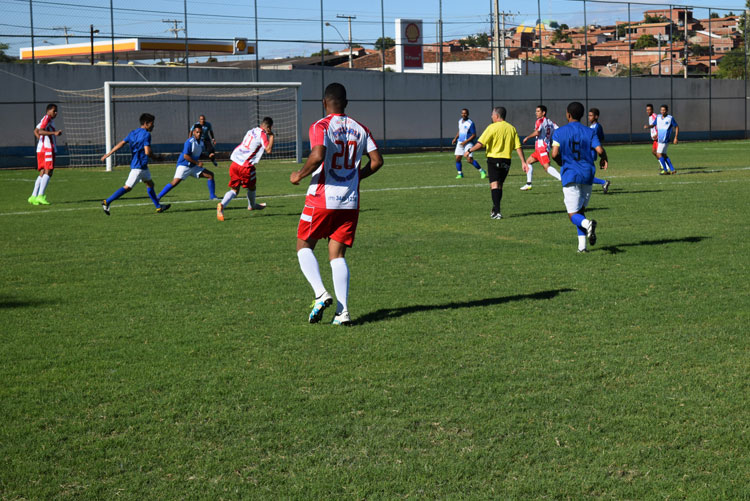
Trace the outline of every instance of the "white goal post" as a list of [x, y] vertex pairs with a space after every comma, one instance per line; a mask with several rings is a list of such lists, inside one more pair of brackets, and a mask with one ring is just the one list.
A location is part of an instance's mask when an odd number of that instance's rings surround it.
[[[234, 147], [241, 142], [247, 130], [259, 125], [265, 116], [273, 118], [275, 139], [273, 152], [263, 158], [302, 162], [301, 82], [153, 82], [106, 81], [103, 88], [81, 91], [60, 91], [65, 103], [66, 139], [72, 165], [100, 165], [99, 158], [139, 125], [139, 118], [142, 113], [150, 113], [156, 117], [152, 145], [157, 153], [179, 154], [189, 134], [189, 128], [202, 115], [212, 124], [217, 143], [217, 158], [226, 159]], [[111, 171], [114, 165], [129, 163], [130, 157], [127, 146], [106, 160], [106, 170]], [[104, 117], [100, 114], [104, 104]]]

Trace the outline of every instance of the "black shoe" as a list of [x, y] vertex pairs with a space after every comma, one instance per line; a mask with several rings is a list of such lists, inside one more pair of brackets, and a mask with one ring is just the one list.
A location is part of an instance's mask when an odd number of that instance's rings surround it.
[[162, 205], [158, 208], [156, 210], [157, 213], [162, 213], [168, 210], [171, 206], [171, 204], [165, 204], [163, 205]]
[[106, 215], [110, 216], [110, 209], [109, 205], [106, 200], [103, 200], [101, 203], [102, 209]]
[[589, 243], [592, 246], [596, 244], [597, 238], [595, 231], [596, 231], [597, 222], [594, 219], [590, 220], [590, 225], [588, 229], [587, 230], [587, 235]]
[[495, 219], [497, 220], [502, 219], [502, 214], [499, 212], [493, 210], [491, 213], [491, 219]]
[[608, 180], [604, 182], [603, 189], [603, 194], [607, 194], [609, 190], [610, 185], [610, 181]]

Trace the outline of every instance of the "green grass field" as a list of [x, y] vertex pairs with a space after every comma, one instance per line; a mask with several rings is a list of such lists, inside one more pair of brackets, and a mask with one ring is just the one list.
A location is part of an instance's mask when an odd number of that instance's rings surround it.
[[[497, 499], [750, 499], [750, 269], [750, 147], [747, 142], [683, 143], [669, 149], [679, 176], [659, 176], [648, 145], [609, 147], [611, 194], [596, 186], [588, 214], [599, 222], [597, 246], [587, 255], [576, 254], [577, 234], [565, 215], [560, 185], [537, 168], [533, 191], [520, 192], [524, 179], [517, 158], [505, 186], [502, 221], [490, 220], [490, 190], [473, 169], [456, 181], [451, 152], [385, 156], [384, 169], [362, 183], [362, 209], [356, 243], [346, 256], [351, 270], [350, 308], [355, 326], [337, 327], [307, 322], [312, 291], [299, 270], [294, 247], [305, 187], [287, 182], [294, 163], [261, 162], [257, 200], [269, 203], [265, 212], [247, 212], [245, 199], [234, 200], [219, 224], [203, 180], [188, 179], [167, 196], [171, 211], [156, 215], [142, 184], [114, 204], [107, 218], [98, 204], [124, 182], [128, 169], [58, 169], [50, 183], [47, 208], [27, 204], [36, 171], [0, 171], [0, 499], [492, 498]], [[172, 177], [174, 166], [152, 167], [158, 190]], [[316, 250], [325, 282], [333, 292], [323, 244]], [[216, 169], [218, 193], [225, 192], [228, 164]]]

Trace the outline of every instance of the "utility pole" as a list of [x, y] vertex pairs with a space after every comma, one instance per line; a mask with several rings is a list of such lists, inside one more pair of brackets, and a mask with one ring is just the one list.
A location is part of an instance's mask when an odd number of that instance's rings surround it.
[[67, 45], [69, 42], [69, 36], [68, 30], [72, 29], [73, 28], [67, 26], [64, 26], [60, 27], [53, 27], [52, 30], [58, 31], [62, 31], [64, 32], [65, 42]]
[[[687, 7], [684, 7], [683, 14], [684, 36], [684, 78], [687, 79], [688, 77], [688, 12]], [[710, 70], [710, 56], [709, 58], [709, 72]]]
[[100, 32], [97, 28], [95, 31], [93, 23], [90, 26], [90, 45], [91, 49], [90, 62], [91, 65], [94, 65], [94, 34]]
[[344, 19], [348, 19], [348, 29], [349, 51], [349, 69], [353, 68], [353, 56], [352, 35], [352, 27], [351, 23], [352, 19], [356, 19], [356, 16], [352, 16], [342, 15], [337, 14], [336, 18]]
[[[505, 17], [513, 17], [515, 14], [499, 11], [499, 0], [494, 0], [493, 38], [495, 42], [494, 47], [495, 74], [500, 75], [505, 75]], [[500, 28], [500, 24], [502, 25], [502, 29]]]
[[[162, 23], [173, 24], [173, 27], [167, 29], [166, 31], [170, 32], [174, 34], [174, 38], [179, 38], [179, 31], [185, 31], [184, 28], [179, 28], [178, 26], [181, 22], [180, 20], [172, 19], [162, 19]], [[170, 55], [170, 62], [174, 62], [174, 57]]]

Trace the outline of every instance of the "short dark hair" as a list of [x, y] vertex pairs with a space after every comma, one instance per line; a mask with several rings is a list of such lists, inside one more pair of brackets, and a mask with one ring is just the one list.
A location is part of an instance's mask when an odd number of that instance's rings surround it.
[[582, 103], [578, 102], [571, 102], [567, 107], [567, 111], [571, 116], [575, 120], [579, 121], [583, 116], [585, 108]]
[[462, 108], [461, 111], [466, 111], [467, 113], [468, 115], [469, 113], [469, 109], [467, 108]]
[[647, 106], [645, 107], [650, 107], [653, 111], [654, 107], [653, 104], [649, 103], [645, 105]]
[[273, 126], [273, 120], [271, 117], [267, 116], [262, 119], [261, 124], [265, 124], [269, 126]]
[[46, 111], [50, 111], [52, 109], [57, 109], [57, 105], [53, 103], [47, 104]]
[[668, 105], [664, 104], [663, 105], [662, 103], [661, 108], [665, 108], [666, 111], [669, 111], [669, 109]]
[[139, 119], [141, 125], [143, 125], [150, 122], [154, 122], [155, 120], [155, 116], [151, 114], [147, 113], [142, 113]]
[[324, 97], [328, 100], [336, 102], [340, 105], [345, 106], [347, 102], [347, 96], [345, 87], [342, 84], [333, 82], [327, 86], [324, 93]]
[[497, 114], [500, 118], [505, 119], [506, 117], [507, 112], [506, 108], [501, 106], [498, 106], [493, 108], [493, 113]]
[[191, 131], [193, 131], [197, 129], [200, 129], [202, 132], [202, 127], [199, 123], [195, 123], [192, 128]]
[[544, 105], [539, 105], [536, 107], [542, 111], [542, 112], [546, 114], [547, 112], [548, 111], [546, 106]]
[[598, 117], [600, 115], [600, 111], [598, 108], [594, 107], [590, 108], [589, 112], [593, 113], [594, 115]]

